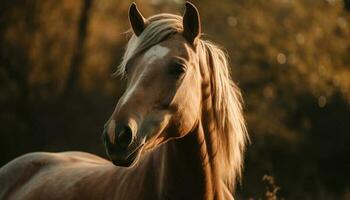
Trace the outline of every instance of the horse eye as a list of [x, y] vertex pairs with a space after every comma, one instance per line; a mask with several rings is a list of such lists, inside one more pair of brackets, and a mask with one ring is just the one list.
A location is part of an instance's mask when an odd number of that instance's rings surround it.
[[124, 73], [127, 74], [129, 73], [132, 67], [133, 60], [131, 60], [127, 62], [124, 69]]
[[185, 73], [186, 71], [186, 67], [184, 65], [177, 63], [176, 64], [172, 64], [170, 67], [169, 72], [170, 74], [175, 76], [179, 76]]

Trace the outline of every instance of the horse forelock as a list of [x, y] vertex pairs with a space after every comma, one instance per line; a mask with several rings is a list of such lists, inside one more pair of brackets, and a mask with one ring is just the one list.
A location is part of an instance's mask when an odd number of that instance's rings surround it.
[[[242, 98], [240, 90], [232, 80], [230, 74], [230, 68], [226, 54], [218, 47], [211, 42], [200, 39], [198, 48], [201, 48], [201, 52], [205, 54], [204, 58], [208, 60], [207, 64], [210, 69], [210, 73], [212, 92], [212, 98], [214, 118], [214, 123], [216, 126], [218, 141], [218, 152], [216, 156], [216, 160], [219, 164], [219, 171], [221, 178], [228, 187], [233, 191], [236, 180], [240, 180], [241, 176], [244, 157], [243, 156], [248, 137], [242, 110]], [[114, 75], [125, 76], [125, 67], [128, 61], [136, 55], [159, 43], [172, 34], [182, 32], [183, 28], [181, 16], [169, 14], [158, 14], [147, 19], [147, 26], [143, 32], [138, 36], [132, 35], [127, 45], [122, 61]]]
[[[155, 15], [146, 20], [147, 26], [143, 32], [138, 36], [133, 34], [130, 39], [128, 43], [121, 63], [118, 67], [114, 75], [119, 75], [123, 77], [125, 74], [125, 68], [128, 61], [136, 55], [155, 45], [159, 43], [165, 39], [172, 34], [182, 32], [183, 29], [182, 24], [182, 17], [177, 15], [167, 14], [161, 14]], [[132, 31], [127, 31], [130, 32]]]

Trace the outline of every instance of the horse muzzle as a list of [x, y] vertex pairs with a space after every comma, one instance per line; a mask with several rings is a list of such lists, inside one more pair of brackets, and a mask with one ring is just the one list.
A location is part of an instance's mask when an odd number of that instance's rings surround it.
[[133, 135], [132, 129], [128, 126], [121, 127], [116, 127], [113, 134], [108, 133], [108, 128], [106, 127], [103, 132], [102, 137], [103, 142], [105, 146], [107, 155], [113, 163], [113, 164], [117, 166], [128, 167], [132, 166], [136, 163], [140, 156], [144, 145], [144, 142], [138, 138]]

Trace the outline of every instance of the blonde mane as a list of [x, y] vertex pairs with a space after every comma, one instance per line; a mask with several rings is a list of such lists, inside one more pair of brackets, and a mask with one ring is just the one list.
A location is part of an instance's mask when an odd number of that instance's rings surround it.
[[233, 190], [237, 179], [240, 181], [241, 177], [244, 159], [244, 153], [246, 144], [249, 139], [242, 111], [242, 102], [243, 102], [240, 90], [232, 80], [230, 74], [230, 68], [226, 54], [218, 47], [209, 41], [200, 40], [202, 50], [204, 51], [209, 62], [208, 66], [211, 72], [212, 104], [213, 105], [214, 119], [219, 140], [218, 149], [218, 153], [216, 158], [219, 165], [219, 169], [222, 179], [231, 190]]
[[[208, 66], [211, 73], [212, 101], [213, 105], [214, 121], [216, 128], [219, 143], [218, 148], [219, 148], [216, 156], [216, 160], [219, 164], [219, 171], [222, 181], [233, 191], [236, 180], [240, 180], [244, 158], [243, 156], [248, 137], [244, 119], [242, 112], [242, 97], [239, 89], [231, 79], [230, 74], [230, 69], [226, 54], [220, 48], [208, 41], [200, 39], [199, 47], [206, 54], [205, 57], [208, 61]], [[164, 40], [172, 34], [183, 32], [182, 20], [181, 16], [169, 14], [154, 15], [146, 20], [148, 24], [145, 30], [137, 37], [133, 34], [128, 43], [122, 61], [115, 74], [124, 76], [125, 72], [125, 66], [131, 58], [140, 53]]]

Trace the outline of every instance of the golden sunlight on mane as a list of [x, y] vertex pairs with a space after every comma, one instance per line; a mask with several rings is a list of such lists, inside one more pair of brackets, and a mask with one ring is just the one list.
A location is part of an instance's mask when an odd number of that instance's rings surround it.
[[212, 43], [208, 41], [201, 40], [201, 47], [206, 54], [208, 61], [209, 61], [208, 66], [210, 68], [211, 74], [212, 99], [215, 124], [216, 124], [219, 140], [217, 159], [217, 162], [220, 163], [219, 168], [222, 179], [229, 188], [233, 189], [236, 179], [241, 179], [241, 176], [244, 159], [244, 153], [246, 144], [249, 139], [248, 136], [242, 111], [242, 98], [240, 90], [230, 77], [229, 64], [226, 55], [222, 50]]

